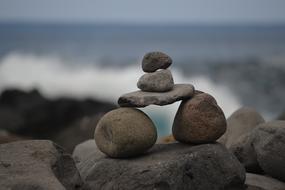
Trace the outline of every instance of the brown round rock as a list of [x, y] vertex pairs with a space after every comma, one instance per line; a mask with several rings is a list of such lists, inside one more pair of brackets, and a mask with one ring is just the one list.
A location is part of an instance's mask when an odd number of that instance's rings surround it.
[[226, 120], [223, 112], [221, 108], [217, 104], [216, 100], [210, 95], [205, 93], [196, 93], [192, 99], [182, 101], [182, 102], [176, 114], [173, 125], [172, 129], [174, 138], [178, 141], [186, 143], [192, 143], [196, 144], [213, 142], [225, 133], [226, 129]]
[[159, 69], [166, 69], [172, 64], [172, 60], [169, 56], [164, 53], [160, 52], [149, 52], [151, 53], [147, 53], [143, 58], [142, 63], [142, 68], [144, 72], [154, 72]]
[[97, 125], [95, 132], [95, 141], [98, 147], [102, 152], [111, 157], [117, 158], [128, 157], [136, 156], [142, 154], [154, 145], [157, 139], [157, 134], [156, 129], [152, 121], [146, 114], [139, 110], [134, 108], [119, 108], [109, 112], [103, 116]]

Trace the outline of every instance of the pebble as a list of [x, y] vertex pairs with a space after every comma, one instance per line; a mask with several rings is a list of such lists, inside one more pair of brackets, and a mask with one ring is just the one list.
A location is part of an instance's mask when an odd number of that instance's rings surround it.
[[164, 53], [160, 52], [149, 52], [151, 53], [147, 53], [143, 58], [142, 63], [142, 68], [144, 72], [154, 72], [159, 69], [166, 69], [172, 64], [172, 60], [169, 56]]
[[150, 92], [162, 92], [171, 91], [169, 90], [173, 89], [174, 83], [172, 75], [170, 71], [171, 70], [160, 70], [153, 73], [148, 73], [143, 75], [139, 80], [137, 84], [137, 87], [143, 91]]

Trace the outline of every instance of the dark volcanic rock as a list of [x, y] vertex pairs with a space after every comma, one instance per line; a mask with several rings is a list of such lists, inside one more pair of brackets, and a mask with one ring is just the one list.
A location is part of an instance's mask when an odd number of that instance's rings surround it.
[[178, 143], [168, 144], [157, 144], [151, 149], [150, 153], [143, 156], [130, 159], [111, 159], [101, 154], [96, 151], [96, 146], [89, 143], [88, 147], [85, 151], [92, 151], [88, 158], [84, 157], [83, 160], [79, 160], [77, 165], [81, 175], [85, 181], [85, 186], [92, 189], [120, 189], [129, 190], [137, 189], [150, 190], [154, 189], [169, 190], [193, 189], [194, 190], [209, 190], [232, 189], [242, 187], [245, 179], [245, 172], [243, 167], [233, 155], [229, 153], [223, 145], [219, 144], [208, 144], [193, 146]]
[[12, 134], [4, 130], [1, 130], [0, 128], [0, 144], [11, 142], [20, 140], [24, 140], [22, 137]]
[[171, 72], [168, 70], [160, 70], [153, 73], [149, 73], [145, 74], [138, 80], [137, 87], [143, 91], [150, 92], [164, 92], [169, 91], [173, 88], [174, 84], [173, 78]]
[[10, 143], [0, 145], [0, 188], [4, 190], [12, 189], [35, 190], [43, 189], [50, 190], [62, 190], [66, 189], [71, 190], [80, 189], [83, 184], [79, 173], [77, 170], [73, 160], [70, 156], [64, 153], [61, 148], [49, 141], [43, 140], [33, 140], [31, 141], [21, 141]]
[[254, 132], [255, 134], [254, 142], [254, 146], [257, 157], [258, 162], [265, 173], [280, 180], [285, 181], [285, 121], [272, 121], [259, 125]]
[[226, 130], [226, 120], [223, 112], [221, 108], [217, 104], [216, 100], [210, 95], [205, 93], [196, 93], [194, 97], [188, 100], [182, 101], [176, 114], [173, 125], [172, 130], [174, 138], [178, 141], [186, 143], [197, 143], [195, 144], [213, 142], [223, 135]]
[[156, 92], [149, 92], [137, 91], [126, 94], [123, 95], [119, 98], [118, 103], [121, 107], [144, 107], [152, 104], [157, 105], [164, 105], [171, 104], [177, 101], [190, 98], [194, 95], [194, 86], [190, 84], [175, 84], [172, 90], [167, 92], [160, 92], [162, 93]]
[[[36, 89], [28, 92], [12, 89], [3, 92], [0, 97], [0, 128], [7, 130], [7, 131], [21, 136], [25, 136], [29, 138], [59, 140], [57, 139], [61, 138], [59, 143], [65, 141], [63, 140], [77, 144], [87, 139], [92, 138], [93, 134], [88, 132], [89, 136], [77, 142], [73, 139], [63, 139], [62, 132], [68, 128], [73, 127], [77, 127], [76, 123], [86, 116], [91, 116], [103, 114], [112, 109], [117, 108], [114, 105], [89, 99], [79, 100], [68, 98], [60, 98], [51, 100], [44, 98]], [[95, 123], [93, 130], [94, 130], [96, 125]], [[80, 133], [76, 134], [80, 136]]]
[[172, 59], [167, 55], [161, 52], [149, 52], [151, 53], [147, 53], [143, 58], [142, 63], [142, 68], [144, 72], [154, 72], [159, 69], [167, 69], [172, 63]]
[[140, 110], [133, 108], [118, 108], [107, 113], [100, 119], [95, 130], [95, 141], [99, 149], [106, 154], [111, 157], [119, 158], [136, 156], [144, 153], [154, 145], [157, 139], [157, 132], [155, 127], [152, 121], [145, 113]]

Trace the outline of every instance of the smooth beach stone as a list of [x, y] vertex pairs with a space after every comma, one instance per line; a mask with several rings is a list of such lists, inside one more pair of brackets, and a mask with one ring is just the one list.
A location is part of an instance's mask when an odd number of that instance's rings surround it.
[[85, 182], [84, 186], [91, 190], [103, 189], [106, 190], [116, 189], [133, 190], [186, 190], [234, 190], [243, 189], [245, 178], [245, 171], [243, 167], [235, 157], [222, 145], [218, 143], [198, 145], [194, 146], [180, 143], [164, 144], [155, 144], [149, 151], [149, 153], [138, 157], [126, 159], [115, 159], [109, 158], [97, 152], [95, 144], [88, 144], [85, 147], [85, 142], [77, 148], [78, 152], [82, 148], [89, 149], [90, 153], [88, 157], [81, 158], [76, 166]]
[[194, 95], [194, 86], [190, 84], [175, 84], [172, 90], [167, 92], [149, 92], [137, 91], [125, 94], [121, 96], [118, 100], [118, 104], [122, 107], [144, 107], [150, 105], [160, 105], [160, 106], [164, 105], [171, 104], [177, 101], [190, 98]]
[[102, 117], [96, 127], [95, 132], [95, 140], [98, 147], [102, 152], [111, 157], [117, 158], [126, 157], [130, 157], [139, 155], [144, 153], [150, 148], [154, 145], [157, 139], [157, 132], [155, 127], [152, 121], [146, 114], [139, 110], [134, 108], [119, 108], [109, 112]]
[[159, 69], [166, 69], [172, 64], [172, 60], [171, 57], [170, 57], [164, 53], [160, 52], [149, 52], [151, 53], [147, 53], [143, 58], [142, 63], [142, 68], [144, 72], [154, 72]]
[[285, 121], [281, 121], [275, 120], [277, 121], [272, 121], [261, 124], [254, 130], [255, 136], [253, 143], [259, 165], [263, 169], [265, 173], [273, 177], [281, 180], [285, 182]]
[[265, 122], [264, 118], [258, 113], [255, 109], [247, 107], [242, 107], [234, 112], [227, 120], [227, 129], [226, 133], [220, 138], [223, 139], [224, 137], [223, 144], [227, 147], [233, 146], [239, 138], [240, 137], [245, 134], [251, 131], [258, 125]]
[[210, 95], [205, 93], [196, 93], [194, 97], [188, 100], [184, 100], [180, 105], [175, 117], [172, 129], [173, 135], [176, 140], [181, 142], [198, 144], [203, 143], [213, 142], [223, 135], [226, 130], [226, 120], [223, 112], [221, 108], [217, 104], [216, 100]]
[[168, 70], [160, 70], [153, 73], [148, 73], [143, 75], [139, 80], [137, 84], [137, 87], [143, 91], [150, 92], [164, 92], [169, 91], [173, 88], [174, 84], [173, 78], [171, 72]]

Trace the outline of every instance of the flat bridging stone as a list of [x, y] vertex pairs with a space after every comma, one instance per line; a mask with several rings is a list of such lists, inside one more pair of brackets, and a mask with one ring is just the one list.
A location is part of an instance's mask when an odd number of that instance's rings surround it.
[[171, 104], [177, 101], [178, 101], [190, 98], [194, 95], [195, 90], [193, 85], [189, 84], [175, 84], [172, 90], [167, 92], [149, 92], [137, 91], [125, 94], [121, 96], [118, 100], [118, 104], [122, 107], [144, 107], [150, 105], [161, 105], [159, 106]]

